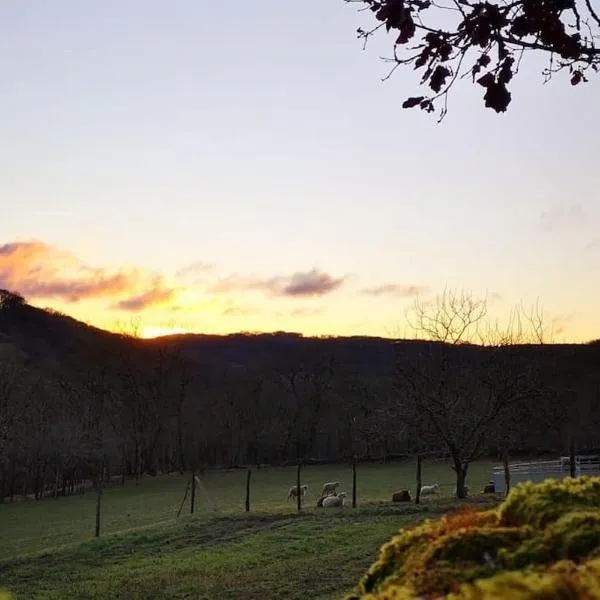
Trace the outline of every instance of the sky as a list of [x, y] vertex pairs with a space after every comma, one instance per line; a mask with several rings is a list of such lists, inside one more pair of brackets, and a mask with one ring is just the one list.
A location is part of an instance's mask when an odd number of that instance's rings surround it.
[[527, 56], [512, 86], [513, 103], [504, 115], [484, 108], [481, 88], [462, 80], [449, 98], [449, 112], [442, 124], [422, 111], [401, 109], [403, 99], [419, 93], [418, 75], [407, 69], [383, 83], [392, 37], [373, 39], [364, 51], [354, 32], [371, 18], [341, 0], [207, 2], [203, 0], [106, 0], [94, 3], [75, 0], [0, 2], [0, 287], [22, 293], [32, 305], [56, 309], [99, 327], [120, 331], [134, 325], [144, 337], [172, 332], [296, 331], [308, 335], [396, 335], [406, 331], [405, 311], [416, 298], [427, 302], [448, 287], [488, 297], [490, 313], [503, 318], [515, 305], [539, 302], [559, 341], [584, 341], [600, 337], [600, 244], [598, 78], [573, 88], [566, 73], [543, 85], [543, 61]]

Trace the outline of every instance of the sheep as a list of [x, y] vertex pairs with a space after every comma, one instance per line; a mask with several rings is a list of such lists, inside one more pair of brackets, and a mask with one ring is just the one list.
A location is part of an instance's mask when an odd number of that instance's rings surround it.
[[490, 481], [489, 483], [484, 486], [484, 488], [483, 493], [486, 494], [495, 493], [495, 485], [493, 481]]
[[[296, 485], [294, 485], [289, 488], [287, 496], [287, 500], [294, 499], [298, 498], [298, 489]], [[300, 486], [301, 496], [304, 497], [308, 492], [308, 484], [304, 484]]]
[[316, 504], [317, 507], [322, 508], [323, 506], [323, 502], [325, 499], [326, 498], [334, 496], [337, 496], [337, 492], [333, 492], [332, 494], [322, 495], [321, 495]]
[[409, 490], [404, 489], [393, 493], [392, 498], [392, 502], [410, 502], [411, 500], [411, 495]]
[[337, 493], [339, 494], [326, 496], [323, 500], [322, 503], [323, 508], [338, 507], [343, 507], [344, 505], [346, 493], [344, 492]]
[[440, 487], [439, 483], [435, 483], [431, 485], [425, 485], [421, 487], [421, 495], [431, 495], [437, 493]]
[[337, 489], [340, 484], [340, 482], [335, 481], [337, 482], [328, 482], [323, 485], [323, 490], [322, 488], [321, 496], [326, 496], [336, 492]]

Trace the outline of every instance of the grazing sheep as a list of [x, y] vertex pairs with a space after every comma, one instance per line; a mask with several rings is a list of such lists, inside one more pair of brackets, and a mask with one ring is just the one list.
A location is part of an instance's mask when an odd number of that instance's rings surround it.
[[337, 496], [337, 492], [333, 492], [332, 494], [322, 495], [318, 500], [316, 504], [316, 506], [322, 508], [324, 499], [333, 496]]
[[[296, 485], [289, 487], [287, 498], [288, 502], [291, 499], [297, 499], [298, 495], [298, 489]], [[300, 486], [301, 496], [304, 497], [308, 492], [308, 484], [304, 484]]]
[[439, 483], [435, 483], [431, 485], [425, 485], [421, 487], [421, 494], [422, 496], [436, 494], [439, 490], [440, 486]]
[[404, 489], [393, 493], [392, 498], [392, 502], [410, 502], [411, 500], [411, 495], [409, 490]]
[[484, 486], [484, 488], [483, 493], [486, 494], [495, 493], [495, 485], [493, 481], [490, 481], [489, 483]]
[[338, 507], [343, 507], [344, 505], [346, 493], [344, 492], [337, 493], [339, 494], [326, 496], [323, 500], [322, 503], [323, 508]]
[[323, 490], [322, 488], [321, 496], [326, 496], [335, 493], [340, 483], [340, 482], [335, 481], [337, 482], [328, 482], [323, 485]]

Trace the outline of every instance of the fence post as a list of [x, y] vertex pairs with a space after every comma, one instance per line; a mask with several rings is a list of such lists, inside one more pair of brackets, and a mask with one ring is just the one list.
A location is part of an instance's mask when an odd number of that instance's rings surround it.
[[196, 472], [194, 471], [192, 472], [191, 491], [190, 510], [190, 514], [194, 513], [195, 498], [196, 488]]
[[246, 490], [245, 507], [245, 511], [248, 512], [250, 511], [250, 489], [251, 475], [252, 471], [249, 467], [247, 471], [246, 484]]
[[505, 496], [508, 496], [510, 489], [510, 472], [508, 452], [506, 450], [503, 454], [503, 466], [504, 470], [505, 490]]
[[190, 487], [190, 483], [188, 482], [186, 486], [186, 488], [184, 496], [177, 514], [177, 518], [179, 518], [180, 515], [188, 495]]
[[418, 453], [417, 457], [416, 478], [417, 486], [415, 498], [415, 504], [419, 504], [420, 502], [422, 482], [422, 456]]
[[352, 487], [352, 508], [357, 508], [357, 458], [355, 454], [353, 458], [352, 468], [353, 472]]
[[569, 442], [569, 454], [570, 476], [571, 478], [575, 478], [577, 476], [576, 465], [576, 455], [574, 438], [575, 437], [571, 436]]
[[105, 466], [106, 459], [103, 457], [100, 473], [97, 479], [96, 511], [95, 520], [95, 537], [99, 537], [100, 533], [101, 521], [101, 504], [103, 487]]
[[99, 537], [100, 533], [101, 519], [101, 508], [102, 488], [102, 484], [98, 483], [97, 493], [96, 500], [96, 505], [95, 528], [95, 537]]
[[302, 504], [301, 497], [302, 499], [301, 488], [301, 468], [302, 464], [301, 460], [298, 461], [297, 470], [297, 479], [296, 483], [297, 487], [297, 511], [300, 512], [301, 510]]

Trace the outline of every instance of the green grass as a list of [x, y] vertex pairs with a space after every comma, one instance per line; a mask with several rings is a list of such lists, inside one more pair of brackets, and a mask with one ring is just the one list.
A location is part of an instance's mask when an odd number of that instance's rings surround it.
[[[175, 517], [185, 490], [186, 479], [179, 477], [146, 478], [138, 487], [132, 483], [106, 490], [103, 499], [102, 537], [93, 540], [95, 497], [90, 493], [80, 497], [53, 499], [0, 506], [0, 582], [19, 598], [262, 598], [337, 598], [350, 590], [377, 555], [379, 547], [404, 526], [445, 511], [452, 506], [453, 473], [447, 464], [425, 464], [424, 483], [438, 481], [443, 485], [441, 497], [426, 499], [422, 506], [388, 504], [393, 490], [414, 485], [414, 464], [362, 465], [358, 473], [359, 509], [327, 510], [314, 508], [319, 486], [326, 480], [341, 480], [341, 489], [350, 490], [351, 472], [347, 466], [306, 467], [302, 481], [309, 483], [311, 493], [301, 514], [297, 515], [293, 504], [285, 502], [286, 489], [295, 482], [295, 468], [252, 471], [252, 513], [243, 513], [245, 472], [214, 472], [203, 476], [204, 491], [199, 489], [195, 516], [190, 517], [187, 505], [178, 521]], [[490, 478], [490, 463], [474, 464], [468, 480], [472, 490], [480, 489]]]

